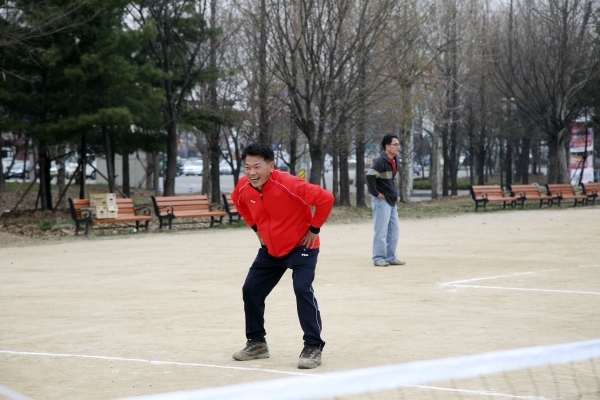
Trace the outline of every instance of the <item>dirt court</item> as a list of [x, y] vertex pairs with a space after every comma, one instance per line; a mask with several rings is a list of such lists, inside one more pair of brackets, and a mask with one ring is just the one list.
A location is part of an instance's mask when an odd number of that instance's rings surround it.
[[[41, 245], [0, 248], [0, 385], [35, 399], [106, 399], [203, 388], [287, 377], [526, 347], [600, 338], [600, 207], [479, 213], [434, 219], [401, 220], [400, 256], [408, 265], [378, 268], [371, 263], [372, 223], [325, 225], [321, 232], [322, 244], [314, 287], [322, 315], [324, 341], [323, 365], [314, 370], [298, 370], [295, 363], [302, 348], [302, 335], [297, 318], [289, 271], [266, 301], [266, 326], [271, 358], [246, 362], [235, 362], [230, 355], [245, 345], [241, 288], [259, 242], [251, 229], [206, 230], [173, 234], [139, 234], [124, 238], [96, 238]], [[424, 398], [444, 398], [433, 393]]]

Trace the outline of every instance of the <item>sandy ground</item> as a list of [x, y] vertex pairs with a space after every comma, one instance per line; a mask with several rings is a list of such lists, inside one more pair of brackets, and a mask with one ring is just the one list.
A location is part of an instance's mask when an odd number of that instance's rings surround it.
[[[257, 238], [250, 229], [218, 230], [109, 239], [86, 239], [54, 244], [0, 247], [0, 385], [35, 399], [105, 399], [204, 388], [285, 377], [300, 373], [311, 374], [533, 346], [600, 338], [600, 207], [589, 208], [482, 213], [435, 219], [401, 221], [400, 257], [408, 262], [405, 266], [375, 268], [370, 259], [372, 227], [370, 223], [327, 225], [322, 229], [322, 245], [314, 287], [323, 318], [325, 347], [322, 366], [314, 370], [297, 370], [296, 364], [302, 343], [291, 283], [291, 273], [287, 273], [267, 300], [266, 326], [271, 359], [237, 362], [230, 355], [245, 345], [241, 286], [258, 246]], [[417, 392], [407, 398], [420, 398]], [[432, 398], [444, 398], [444, 392]]]

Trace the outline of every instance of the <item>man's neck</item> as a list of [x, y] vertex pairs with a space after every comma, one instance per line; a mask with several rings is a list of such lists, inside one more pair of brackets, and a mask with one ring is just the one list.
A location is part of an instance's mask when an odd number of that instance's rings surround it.
[[387, 151], [385, 151], [385, 153], [389, 159], [394, 159], [395, 157], [395, 155], [391, 154]]

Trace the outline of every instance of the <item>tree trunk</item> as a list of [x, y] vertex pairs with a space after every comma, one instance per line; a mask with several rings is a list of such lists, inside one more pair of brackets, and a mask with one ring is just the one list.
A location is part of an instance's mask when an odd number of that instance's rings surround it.
[[122, 186], [123, 192], [127, 197], [131, 197], [130, 182], [130, 174], [129, 155], [129, 151], [126, 149], [124, 149], [122, 157]]
[[[59, 194], [63, 194], [66, 186], [65, 181], [66, 175], [65, 168], [65, 164], [66, 156], [63, 155], [66, 153], [66, 144], [62, 143], [57, 146], [57, 150], [59, 155], [56, 160], [57, 170], [57, 180], [58, 190]], [[60, 202], [56, 204], [55, 208], [58, 209], [64, 202], [64, 195]], [[27, 150], [25, 153], [27, 158]]]
[[116, 193], [115, 186], [115, 178], [113, 158], [113, 154], [111, 148], [111, 144], [109, 132], [107, 127], [104, 124], [101, 129], [103, 137], [105, 154], [106, 162], [107, 174], [109, 189], [109, 193]]
[[349, 167], [348, 163], [348, 159], [350, 151], [348, 142], [347, 137], [347, 133], [345, 130], [345, 126], [341, 126], [340, 129], [341, 130], [340, 137], [342, 142], [339, 147], [340, 151], [339, 150], [340, 157], [339, 162], [340, 182], [340, 187], [339, 206], [351, 206], [350, 197]]

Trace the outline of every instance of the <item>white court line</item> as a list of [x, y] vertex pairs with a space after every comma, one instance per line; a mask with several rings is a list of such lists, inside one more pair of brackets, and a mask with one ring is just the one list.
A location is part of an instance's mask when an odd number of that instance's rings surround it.
[[27, 355], [54, 357], [65, 357], [84, 358], [105, 360], [114, 361], [122, 361], [146, 363], [156, 365], [170, 365], [185, 366], [202, 367], [224, 369], [239, 370], [252, 371], [267, 372], [299, 376], [312, 375], [304, 373], [265, 369], [253, 368], [238, 367], [215, 365], [207, 364], [175, 362], [127, 358], [115, 357], [97, 356], [70, 354], [40, 353], [32, 352], [21, 352], [0, 350], [0, 354]]
[[480, 288], [486, 289], [507, 290], [526, 291], [549, 292], [566, 293], [587, 294], [600, 295], [600, 292], [575, 291], [562, 290], [542, 289], [521, 288], [505, 287], [490, 286], [478, 285], [463, 285], [457, 284], [459, 285], [451, 285], [457, 287]]
[[501, 278], [518, 276], [523, 275], [529, 275], [537, 273], [535, 272], [524, 272], [520, 273], [512, 274], [508, 275], [504, 275], [488, 277], [475, 278], [450, 282], [444, 283], [437, 283], [443, 286], [450, 286], [454, 285], [458, 283], [469, 282], [484, 280], [497, 279]]
[[480, 395], [492, 397], [504, 397], [518, 399], [545, 400], [552, 400], [545, 397], [527, 396], [522, 396], [506, 394], [494, 392], [484, 391], [464, 390], [445, 388], [434, 387], [428, 386], [416, 385], [411, 387], [424, 389], [431, 390], [445, 391], [454, 392], [458, 392], [462, 394], [467, 394]]
[[[138, 362], [156, 365], [167, 365], [186, 366], [211, 368], [240, 370], [266, 372], [299, 376], [314, 376], [314, 374], [255, 368], [233, 367], [208, 364], [190, 363], [175, 362], [151, 360], [116, 357], [66, 354], [31, 352], [20, 352], [16, 351], [0, 350], [0, 354], [23, 355], [27, 355], [53, 357], [66, 357], [81, 358], [117, 361]], [[441, 391], [453, 391], [466, 394], [486, 394], [490, 396], [496, 396], [514, 398], [546, 400], [544, 398], [530, 397], [518, 397], [506, 394], [482, 392], [474, 392], [470, 390], [451, 389], [439, 387], [429, 386], [408, 385], [404, 387], [416, 388]], [[32, 400], [25, 397], [14, 397], [15, 400]], [[0, 390], [0, 394], [4, 394], [8, 395], [9, 393], [3, 393]], [[11, 393], [15, 396], [19, 395], [14, 392]]]
[[[455, 287], [474, 288], [486, 289], [505, 290], [529, 291], [546, 292], [566, 293], [587, 294], [600, 295], [600, 292], [576, 291], [563, 290], [543, 289], [521, 288], [477, 285], [466, 285], [462, 283], [505, 278], [527, 275], [532, 275], [540, 273], [552, 272], [562, 270], [560, 269], [551, 269], [547, 270], [543, 270], [535, 272], [524, 272], [512, 274], [487, 277], [474, 278], [443, 283], [436, 283], [439, 285], [444, 287], [449, 286]], [[582, 265], [572, 268], [587, 268], [600, 267], [597, 263], [593, 265]], [[571, 268], [562, 268], [565, 269], [573, 269]]]

